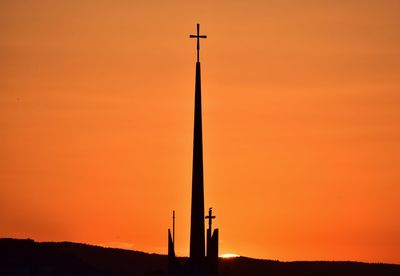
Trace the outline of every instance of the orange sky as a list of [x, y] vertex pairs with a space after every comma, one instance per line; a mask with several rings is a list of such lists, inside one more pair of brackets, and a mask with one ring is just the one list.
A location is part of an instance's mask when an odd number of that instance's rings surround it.
[[195, 41], [188, 38], [198, 21], [208, 38], [202, 41], [202, 67], [205, 188], [205, 205], [214, 207], [217, 217], [215, 225], [220, 228], [220, 253], [234, 253], [253, 257], [284, 260], [349, 260], [400, 263], [400, 1], [300, 1], [294, 0], [272, 1], [9, 1], [3, 0], [0, 6], [0, 236], [60, 241], [65, 240], [131, 248], [151, 252], [167, 253], [167, 228], [171, 226], [172, 208], [177, 212], [177, 254], [188, 255], [192, 146], [195, 58]]

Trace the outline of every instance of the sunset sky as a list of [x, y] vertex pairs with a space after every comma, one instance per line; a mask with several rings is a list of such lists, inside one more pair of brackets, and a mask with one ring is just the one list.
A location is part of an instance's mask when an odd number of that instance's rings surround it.
[[196, 23], [201, 23], [201, 32], [209, 36], [201, 42], [205, 195], [205, 208], [213, 207], [217, 218], [212, 224], [220, 228], [220, 253], [233, 253], [256, 258], [287, 260], [346, 260], [400, 263], [400, 1], [329, 0], [223, 1], [124, 1], [86, 0], [82, 1], [2, 0], [0, 4], [0, 237], [31, 238], [38, 241], [71, 241], [167, 254], [167, 229], [172, 226], [172, 210], [176, 210], [176, 251], [178, 255], [189, 255], [190, 207], [196, 42], [188, 36], [196, 32]]

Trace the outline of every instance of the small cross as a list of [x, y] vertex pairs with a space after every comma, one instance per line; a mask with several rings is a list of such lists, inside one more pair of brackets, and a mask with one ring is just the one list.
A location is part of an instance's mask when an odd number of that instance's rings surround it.
[[190, 38], [197, 38], [197, 62], [199, 62], [199, 58], [200, 42], [200, 38], [207, 38], [207, 36], [205, 35], [200, 35], [200, 24], [197, 24], [197, 35], [190, 35]]
[[215, 219], [216, 217], [217, 216], [212, 216], [212, 208], [209, 208], [209, 212], [208, 216], [204, 217], [209, 220], [209, 228], [211, 231], [212, 227], [212, 219]]

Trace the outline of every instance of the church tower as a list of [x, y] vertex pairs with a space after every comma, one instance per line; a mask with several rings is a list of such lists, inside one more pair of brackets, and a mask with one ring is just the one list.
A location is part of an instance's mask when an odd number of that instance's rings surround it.
[[197, 57], [196, 68], [195, 91], [194, 129], [193, 150], [192, 185], [191, 217], [190, 240], [190, 259], [194, 262], [202, 262], [205, 255], [205, 243], [204, 220], [204, 188], [203, 165], [203, 154], [202, 131], [202, 112], [201, 89], [201, 77], [199, 55], [199, 39], [207, 37], [199, 34], [199, 24], [197, 24], [197, 35], [190, 35], [191, 38], [197, 38]]
[[[195, 87], [194, 120], [193, 154], [192, 175], [192, 188], [191, 211], [190, 242], [190, 255], [186, 264], [179, 268], [176, 259], [174, 251], [175, 240], [171, 238], [170, 230], [168, 236], [169, 244], [168, 257], [168, 275], [212, 276], [218, 275], [218, 229], [215, 229], [212, 233], [211, 222], [216, 217], [212, 215], [211, 207], [207, 217], [204, 216], [204, 187], [203, 164], [202, 120], [201, 80], [200, 61], [199, 53], [200, 47], [200, 38], [208, 38], [204, 35], [200, 35], [200, 27], [197, 23], [197, 35], [190, 35], [190, 38], [197, 38], [197, 51], [196, 72]], [[209, 219], [209, 228], [207, 231], [207, 256], [205, 250], [205, 218]]]

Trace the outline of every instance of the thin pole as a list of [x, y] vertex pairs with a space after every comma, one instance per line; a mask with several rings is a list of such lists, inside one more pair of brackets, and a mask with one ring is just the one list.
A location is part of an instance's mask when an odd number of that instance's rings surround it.
[[173, 241], [175, 244], [175, 210], [173, 210]]

